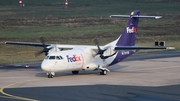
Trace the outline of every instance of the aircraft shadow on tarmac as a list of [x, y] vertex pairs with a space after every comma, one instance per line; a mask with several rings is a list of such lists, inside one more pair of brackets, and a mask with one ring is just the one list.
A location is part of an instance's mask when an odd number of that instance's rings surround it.
[[[32, 65], [29, 65], [29, 67], [26, 67], [26, 65], [7, 65], [0, 68], [1, 71], [15, 70], [22, 71], [41, 71], [40, 65], [34, 65], [36, 66]], [[128, 67], [126, 66], [115, 65], [111, 67], [108, 69], [112, 72], [109, 73], [113, 72], [126, 73], [144, 73], [146, 72], [138, 71], [122, 71], [119, 69], [122, 69]], [[98, 70], [96, 71], [84, 72], [80, 72], [78, 75], [92, 75], [90, 74], [95, 75], [99, 75], [99, 71]], [[56, 77], [63, 76], [68, 76], [73, 74], [70, 72], [64, 72], [62, 73], [56, 73]], [[47, 76], [44, 74], [46, 73], [42, 71], [41, 73], [36, 73], [35, 76], [38, 77], [43, 77]], [[72, 75], [75, 76], [76, 76], [76, 75]], [[117, 71], [119, 70], [121, 71]]]
[[30, 98], [43, 101], [180, 101], [180, 89], [180, 85], [176, 85], [159, 87], [153, 87], [133, 86], [113, 85], [84, 85], [80, 86], [64, 86], [38, 87], [18, 88], [9, 88], [5, 89], [5, 92], [11, 94], [13, 94], [17, 96], [22, 96], [28, 98]]
[[[59, 73], [57, 72], [55, 76], [56, 77], [64, 76], [68, 76], [73, 75], [71, 76], [82, 75], [100, 75], [98, 70], [94, 71], [90, 71], [86, 72], [81, 71], [79, 74], [73, 74], [70, 72], [65, 72]], [[117, 70], [123, 69], [121, 68], [126, 68], [127, 66], [114, 65], [114, 66], [109, 68], [111, 74], [111, 72], [120, 72]], [[45, 75], [45, 73], [38, 73], [34, 76], [39, 77], [44, 77]], [[140, 73], [139, 71], [138, 73]], [[131, 71], [131, 73], [132, 73], [132, 72]], [[101, 76], [102, 76], [102, 75], [101, 74]]]

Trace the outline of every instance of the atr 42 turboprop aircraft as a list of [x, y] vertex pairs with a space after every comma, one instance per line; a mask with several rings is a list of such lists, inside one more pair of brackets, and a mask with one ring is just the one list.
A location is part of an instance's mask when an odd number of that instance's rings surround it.
[[[55, 71], [56, 72], [72, 71], [72, 74], [78, 74], [80, 70], [81, 71], [92, 71], [99, 70], [101, 76], [102, 75], [106, 75], [109, 70], [107, 67], [111, 66], [118, 63], [126, 58], [139, 50], [152, 49], [174, 49], [173, 47], [157, 46], [135, 46], [136, 37], [137, 33], [138, 27], [139, 18], [153, 18], [158, 19], [162, 17], [160, 16], [141, 16], [139, 10], [137, 10], [128, 15], [112, 15], [109, 17], [113, 18], [117, 18], [121, 17], [125, 18], [129, 18], [129, 20], [126, 27], [120, 36], [115, 40], [103, 46], [99, 46], [98, 41], [97, 39], [94, 39], [96, 46], [80, 45], [72, 45], [52, 44], [46, 44], [44, 43], [44, 39], [42, 37], [40, 38], [42, 43], [38, 43], [20, 42], [5, 42], [6, 44], [25, 45], [30, 46], [43, 47], [44, 49], [36, 54], [37, 55], [41, 54], [41, 53], [45, 52], [46, 58], [42, 61], [41, 65], [41, 69], [45, 71], [49, 78], [51, 78], [55, 75]], [[62, 50], [64, 49], [71, 49], [69, 50]]]

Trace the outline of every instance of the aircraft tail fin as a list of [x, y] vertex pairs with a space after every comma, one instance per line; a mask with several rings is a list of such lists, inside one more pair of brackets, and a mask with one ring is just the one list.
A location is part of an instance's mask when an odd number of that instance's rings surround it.
[[126, 27], [122, 33], [116, 41], [115, 44], [116, 42], [116, 46], [133, 46], [135, 45], [137, 30], [138, 32], [138, 26], [139, 18], [151, 18], [158, 19], [162, 17], [160, 16], [142, 16], [140, 15], [140, 11], [138, 10], [133, 11], [130, 15], [112, 15], [109, 17], [114, 18], [129, 18], [128, 22]]

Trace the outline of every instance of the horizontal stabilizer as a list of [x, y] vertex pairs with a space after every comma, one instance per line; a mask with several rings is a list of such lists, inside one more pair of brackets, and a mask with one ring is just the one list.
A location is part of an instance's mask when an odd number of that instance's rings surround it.
[[158, 49], [167, 49], [171, 50], [172, 49], [176, 49], [173, 47], [167, 47], [159, 46], [161, 47], [155, 46], [117, 46], [113, 49], [116, 50], [145, 50]]
[[114, 18], [131, 18], [129, 17], [136, 18], [149, 18], [158, 19], [163, 17], [161, 16], [144, 16], [132, 15], [133, 16], [127, 15], [112, 15], [109, 17]]
[[163, 17], [161, 16], [131, 16], [133, 17], [137, 18], [135, 17], [140, 18], [150, 18], [159, 19]]
[[131, 16], [129, 15], [110, 15], [110, 18], [129, 18]]

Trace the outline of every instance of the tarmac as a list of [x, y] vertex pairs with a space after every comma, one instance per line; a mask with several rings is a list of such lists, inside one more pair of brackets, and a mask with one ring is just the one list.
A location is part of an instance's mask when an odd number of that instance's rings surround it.
[[[40, 66], [41, 62], [25, 63], [14, 64], [4, 65], [0, 65], [0, 101], [48, 101], [180, 101], [180, 51], [163, 51], [161, 52], [149, 52], [135, 54], [131, 56], [125, 60], [116, 65], [112, 66], [108, 68], [111, 72], [106, 75], [99, 75], [99, 71], [85, 72], [81, 72], [77, 75], [73, 75], [69, 72], [61, 73], [56, 73], [55, 78], [47, 78], [46, 74], [41, 70]], [[25, 67], [28, 63], [29, 67]]]

